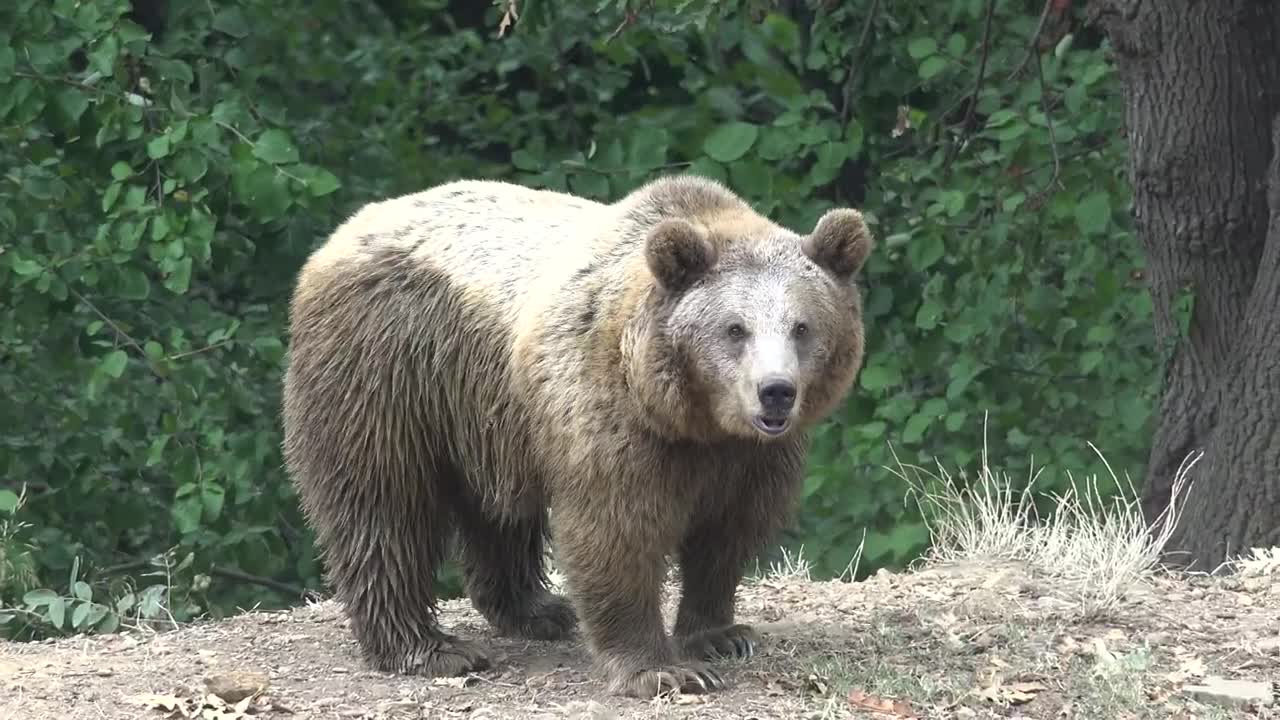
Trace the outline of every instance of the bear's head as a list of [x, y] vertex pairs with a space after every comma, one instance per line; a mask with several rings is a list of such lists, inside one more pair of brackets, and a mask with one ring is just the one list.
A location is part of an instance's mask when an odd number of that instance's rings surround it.
[[851, 209], [829, 210], [806, 236], [790, 232], [745, 209], [735, 209], [701, 219], [665, 218], [652, 227], [645, 238], [645, 262], [653, 280], [647, 322], [645, 364], [648, 376], [641, 381], [655, 391], [647, 403], [657, 422], [670, 422], [669, 434], [708, 440], [732, 437], [774, 441], [807, 429], [826, 417], [846, 395], [863, 362], [864, 338], [861, 298], [856, 278], [874, 244], [861, 213]]

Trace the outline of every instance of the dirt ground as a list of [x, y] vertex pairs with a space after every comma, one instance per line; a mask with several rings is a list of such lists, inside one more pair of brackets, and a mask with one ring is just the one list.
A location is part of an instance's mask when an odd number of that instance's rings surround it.
[[436, 680], [371, 672], [363, 668], [337, 606], [329, 601], [284, 612], [254, 612], [162, 633], [143, 632], [25, 644], [0, 644], [0, 720], [202, 717], [261, 718], [880, 718], [1280, 718], [1277, 702], [1232, 705], [1231, 698], [1200, 694], [1194, 686], [1239, 680], [1259, 681], [1279, 698], [1280, 694], [1280, 576], [1243, 578], [1157, 577], [1130, 592], [1114, 611], [1093, 619], [1079, 616], [1069, 588], [1056, 587], [1017, 564], [939, 564], [901, 575], [883, 573], [864, 582], [810, 582], [798, 577], [751, 580], [740, 592], [738, 617], [757, 624], [766, 644], [756, 658], [724, 664], [730, 688], [708, 696], [684, 695], [645, 701], [606, 696], [578, 642], [551, 643], [497, 639], [464, 600], [445, 604], [444, 621], [460, 633], [489, 643], [494, 669], [468, 679]]

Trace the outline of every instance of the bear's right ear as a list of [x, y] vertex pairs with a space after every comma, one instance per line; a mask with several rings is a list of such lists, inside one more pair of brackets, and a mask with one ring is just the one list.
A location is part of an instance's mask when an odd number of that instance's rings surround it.
[[873, 247], [874, 241], [861, 213], [852, 209], [843, 208], [829, 210], [818, 220], [812, 233], [802, 239], [802, 251], [818, 264], [841, 278], [848, 278], [861, 269]]
[[703, 231], [688, 221], [680, 219], [667, 219], [656, 225], [650, 232], [645, 241], [645, 256], [648, 267], [659, 283], [666, 290], [678, 292], [687, 288], [711, 270], [718, 258], [716, 250]]

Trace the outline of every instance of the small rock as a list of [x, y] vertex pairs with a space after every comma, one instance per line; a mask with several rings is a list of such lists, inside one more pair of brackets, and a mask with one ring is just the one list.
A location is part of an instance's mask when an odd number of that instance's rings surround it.
[[1183, 692], [1198, 701], [1223, 707], [1240, 707], [1253, 705], [1270, 706], [1275, 700], [1271, 684], [1259, 681], [1237, 680], [1230, 680], [1218, 677], [1207, 677], [1202, 685], [1189, 685], [1184, 687]]
[[266, 673], [250, 671], [243, 672], [232, 672], [206, 677], [204, 682], [209, 693], [217, 696], [226, 702], [233, 704], [253, 695], [259, 694], [267, 690], [269, 679]]

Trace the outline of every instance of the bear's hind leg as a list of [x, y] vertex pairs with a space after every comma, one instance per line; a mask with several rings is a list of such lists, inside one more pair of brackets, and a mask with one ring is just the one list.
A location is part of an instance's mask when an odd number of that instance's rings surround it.
[[381, 671], [429, 676], [452, 676], [487, 669], [490, 662], [480, 647], [444, 632], [438, 621], [434, 582], [450, 530], [447, 508], [441, 505], [429, 476], [396, 482], [382, 476], [320, 482], [321, 487], [338, 489], [338, 496], [307, 504], [319, 527], [328, 578], [351, 621], [352, 631], [368, 664]]
[[565, 598], [550, 591], [543, 563], [546, 523], [545, 511], [528, 518], [495, 519], [486, 515], [474, 498], [462, 494], [454, 509], [461, 542], [461, 553], [467, 593], [475, 607], [499, 633], [540, 640], [558, 640], [570, 636], [576, 628], [577, 620], [571, 605]]

